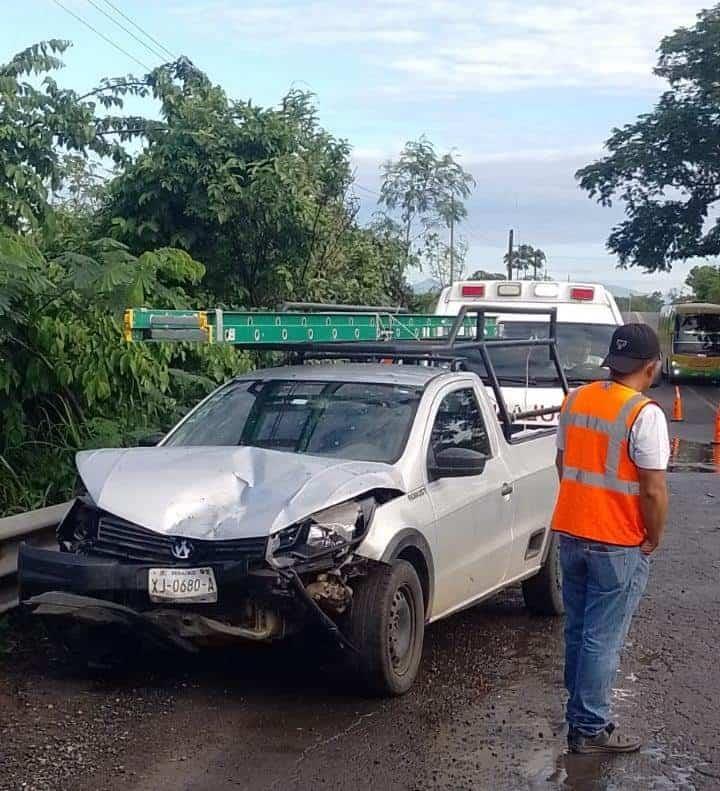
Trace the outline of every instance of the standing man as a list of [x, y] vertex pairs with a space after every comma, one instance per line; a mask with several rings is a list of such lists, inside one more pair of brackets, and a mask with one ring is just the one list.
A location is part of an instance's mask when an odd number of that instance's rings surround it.
[[603, 367], [609, 367], [611, 379], [582, 386], [569, 394], [561, 412], [557, 437], [557, 465], [561, 483], [553, 519], [553, 529], [560, 533], [560, 557], [566, 615], [565, 638], [565, 685], [569, 694], [566, 716], [569, 728], [568, 745], [573, 753], [598, 753], [634, 752], [642, 746], [636, 735], [621, 732], [610, 720], [610, 703], [620, 655], [632, 618], [647, 583], [650, 556], [661, 542], [666, 519], [668, 499], [665, 476], [670, 451], [666, 418], [658, 405], [643, 395], [658, 374], [660, 353], [657, 335], [645, 324], [627, 324], [616, 329]]

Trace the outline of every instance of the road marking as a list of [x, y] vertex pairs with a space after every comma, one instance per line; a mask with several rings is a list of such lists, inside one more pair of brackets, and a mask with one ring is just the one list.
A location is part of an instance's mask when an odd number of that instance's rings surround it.
[[718, 404], [711, 401], [707, 398], [699, 393], [694, 387], [687, 387], [693, 393], [703, 402], [714, 412], [718, 409]]

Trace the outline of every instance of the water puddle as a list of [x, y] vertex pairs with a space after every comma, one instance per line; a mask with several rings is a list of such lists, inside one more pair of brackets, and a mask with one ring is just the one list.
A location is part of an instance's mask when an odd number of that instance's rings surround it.
[[668, 472], [695, 472], [720, 474], [720, 445], [716, 445], [689, 441], [676, 437], [671, 440], [671, 454]]

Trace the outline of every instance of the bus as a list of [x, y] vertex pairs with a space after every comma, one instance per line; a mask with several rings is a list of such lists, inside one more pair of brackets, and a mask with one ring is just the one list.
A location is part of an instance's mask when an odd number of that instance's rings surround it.
[[[456, 316], [462, 305], [475, 305], [484, 307], [496, 337], [525, 339], [547, 337], [550, 316], [516, 313], [503, 314], [503, 307], [512, 305], [519, 308], [557, 307], [557, 333], [559, 357], [571, 388], [591, 381], [608, 378], [609, 372], [600, 366], [608, 351], [613, 331], [624, 322], [613, 296], [601, 284], [552, 281], [461, 281], [443, 289], [435, 313]], [[564, 393], [557, 380], [557, 373], [546, 348], [506, 348], [493, 351], [493, 361], [509, 411], [514, 413], [560, 406]], [[551, 426], [557, 424], [557, 414], [540, 417], [527, 422]]]
[[701, 380], [720, 380], [720, 304], [702, 303], [683, 303], [664, 307], [660, 316], [659, 332], [662, 354], [662, 373], [669, 382], [690, 378]]

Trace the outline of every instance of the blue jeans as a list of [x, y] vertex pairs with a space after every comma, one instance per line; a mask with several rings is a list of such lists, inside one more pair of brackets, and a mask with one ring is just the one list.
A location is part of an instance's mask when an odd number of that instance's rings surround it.
[[620, 654], [633, 616], [647, 583], [650, 560], [636, 547], [617, 547], [560, 535], [560, 556], [563, 578], [563, 596], [566, 613], [565, 636], [565, 685], [569, 695], [566, 718], [571, 731], [587, 736], [595, 736], [610, 724], [610, 707], [612, 690], [619, 664]]

